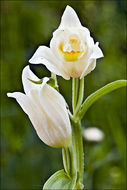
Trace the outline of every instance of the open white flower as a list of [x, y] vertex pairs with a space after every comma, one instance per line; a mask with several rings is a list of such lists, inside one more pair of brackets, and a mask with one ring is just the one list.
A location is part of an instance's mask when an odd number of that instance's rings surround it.
[[45, 77], [42, 84], [35, 84], [29, 80], [28, 79], [28, 78], [32, 80], [37, 81], [39, 80], [32, 72], [29, 68], [29, 66], [26, 66], [23, 71], [22, 76], [22, 80], [25, 93], [25, 94], [18, 92], [10, 93], [6, 94], [10, 97], [15, 98], [20, 105], [24, 111], [29, 117], [38, 135], [43, 142], [48, 145], [56, 148], [65, 147], [69, 145], [70, 144], [71, 136], [71, 127], [69, 118], [66, 106], [66, 103], [64, 99], [60, 93], [46, 83], [49, 79]]
[[52, 72], [56, 74], [61, 76], [66, 79], [70, 79], [70, 77], [79, 78], [81, 78], [89, 73], [95, 68], [96, 64], [96, 59], [103, 57], [103, 54], [101, 50], [98, 46], [99, 43], [94, 43], [93, 39], [90, 35], [90, 33], [88, 29], [82, 26], [77, 15], [73, 9], [69, 6], [67, 6], [63, 14], [60, 25], [57, 30], [53, 33], [53, 37], [51, 40], [50, 44], [50, 48], [49, 48], [45, 46], [40, 46], [37, 50], [33, 56], [29, 61], [30, 63], [37, 64], [43, 64]]

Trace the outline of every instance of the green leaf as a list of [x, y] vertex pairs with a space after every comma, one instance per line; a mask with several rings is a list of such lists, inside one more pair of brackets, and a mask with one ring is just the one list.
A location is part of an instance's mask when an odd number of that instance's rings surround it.
[[90, 95], [90, 97], [89, 95], [81, 106], [79, 112], [77, 114], [78, 119], [82, 119], [82, 118], [90, 106], [96, 101], [103, 96], [121, 87], [127, 86], [127, 80], [119, 80], [115, 81], [106, 85]]
[[73, 179], [68, 176], [64, 171], [65, 170], [61, 170], [59, 171], [58, 171], [51, 176], [46, 182], [43, 187], [43, 190], [51, 190], [49, 189], [53, 190], [58, 189], [60, 190], [63, 189], [65, 190], [72, 189], [74, 188], [76, 183], [76, 178], [78, 177], [74, 176]]

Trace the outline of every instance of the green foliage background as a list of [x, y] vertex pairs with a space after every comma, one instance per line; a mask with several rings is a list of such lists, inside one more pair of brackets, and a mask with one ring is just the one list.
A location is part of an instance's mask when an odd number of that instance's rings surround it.
[[[126, 5], [125, 1], [74, 1], [11, 1], [1, 1], [1, 27], [2, 25], [1, 35], [1, 122], [1, 190], [35, 190], [40, 189], [48, 177], [56, 171], [63, 168], [62, 163], [61, 150], [52, 148], [45, 145], [37, 136], [33, 127], [28, 118], [17, 103], [12, 99], [7, 98], [6, 93], [16, 91], [23, 91], [21, 76], [22, 69], [27, 65], [29, 60], [36, 49], [39, 45], [43, 44], [48, 46], [53, 32], [59, 25], [61, 16], [66, 6], [70, 5], [76, 10], [83, 25], [89, 28], [95, 41], [99, 41], [105, 57], [97, 61], [97, 67], [92, 73], [85, 77], [85, 97], [99, 88], [108, 83], [118, 79], [126, 79], [126, 24], [125, 9]], [[126, 91], [124, 87], [102, 98], [89, 109], [83, 121], [83, 126], [87, 127], [94, 126], [98, 127], [104, 132], [105, 136], [104, 140], [98, 144], [90, 143], [84, 141], [85, 161], [85, 174], [84, 179], [85, 185], [85, 189], [101, 190], [105, 189], [114, 190], [118, 189], [122, 190], [126, 189], [126, 177], [125, 173], [126, 159], [126, 134], [125, 130], [126, 124]], [[60, 91], [64, 96], [71, 108], [71, 81], [66, 81], [59, 77]], [[39, 77], [50, 76], [50, 74], [44, 66], [40, 65], [39, 66], [31, 65], [31, 68]]]

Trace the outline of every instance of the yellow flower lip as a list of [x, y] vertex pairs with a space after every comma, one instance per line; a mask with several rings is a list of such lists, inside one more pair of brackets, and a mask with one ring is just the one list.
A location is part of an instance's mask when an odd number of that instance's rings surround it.
[[74, 61], [76, 61], [81, 55], [84, 51], [73, 51], [73, 50], [69, 52], [67, 51], [63, 51], [63, 43], [60, 43], [59, 48], [60, 52], [63, 54], [66, 61], [71, 61], [69, 62]]

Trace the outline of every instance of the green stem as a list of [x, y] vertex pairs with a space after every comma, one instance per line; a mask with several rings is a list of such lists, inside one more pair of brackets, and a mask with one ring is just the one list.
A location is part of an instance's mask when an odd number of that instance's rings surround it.
[[75, 111], [74, 112], [74, 118], [81, 105], [83, 100], [84, 94], [84, 79], [83, 77], [80, 81], [79, 93], [78, 98], [78, 99]]
[[51, 78], [53, 78], [57, 83], [57, 79], [55, 74], [53, 73], [51, 73]]
[[[72, 175], [75, 175], [75, 171], [77, 173], [77, 177], [76, 188], [81, 189], [83, 188], [83, 184], [82, 186], [83, 180], [84, 163], [83, 146], [82, 138], [81, 127], [81, 123], [80, 121], [76, 123], [75, 120], [74, 116], [73, 119], [71, 117], [72, 131], [72, 146], [70, 148], [71, 155], [72, 167]], [[84, 87], [84, 79], [81, 79], [80, 82], [80, 88], [79, 85], [79, 79], [72, 78], [72, 101], [73, 113], [77, 112], [77, 111], [81, 105], [82, 101], [83, 101]]]
[[[84, 163], [83, 146], [81, 128], [81, 122], [76, 122], [74, 117], [71, 113], [70, 111], [69, 111], [72, 127], [72, 142], [69, 148], [63, 148], [62, 150], [64, 167], [67, 174], [72, 177], [72, 179], [76, 177], [77, 175], [77, 179], [75, 188], [78, 189], [83, 189], [83, 179]], [[72, 101], [73, 115], [79, 108], [83, 100], [84, 88], [84, 79], [81, 79], [80, 82], [80, 87], [79, 84], [79, 79], [72, 78]]]
[[77, 171], [78, 175], [78, 179], [80, 183], [83, 183], [83, 179], [84, 165], [84, 160], [83, 145], [82, 137], [81, 128], [81, 124], [79, 121], [78, 123], [72, 122], [73, 134], [73, 147], [75, 150], [76, 166]]
[[58, 83], [57, 82], [57, 78], [55, 74], [53, 73], [51, 73], [51, 78], [53, 79], [54, 83], [54, 87], [58, 92], [59, 90]]
[[[68, 173], [72, 178], [77, 175], [76, 168], [77, 167], [76, 164], [76, 155], [75, 142], [74, 138], [75, 139], [73, 132], [72, 133], [72, 143], [69, 148], [67, 152], [67, 148], [63, 148], [62, 151], [63, 160], [64, 168], [67, 174]], [[72, 80], [72, 103], [73, 113], [76, 107], [78, 95], [78, 87], [79, 83], [78, 79], [74, 78]], [[70, 111], [69, 109], [68, 111], [71, 121], [73, 121], [73, 116]], [[72, 163], [69, 163], [70, 162]]]
[[67, 174], [70, 176], [70, 170], [71, 168], [70, 161], [71, 163], [70, 159], [70, 155], [69, 148], [63, 148], [62, 151], [63, 160], [64, 168]]
[[68, 110], [68, 113], [71, 120], [73, 120], [73, 116], [70, 110]]
[[71, 167], [70, 174], [72, 178], [77, 175], [76, 161], [75, 157], [76, 159], [76, 154], [75, 145], [74, 134], [72, 130], [72, 143], [70, 147], [69, 148], [71, 159]]
[[73, 113], [76, 107], [77, 102], [78, 88], [78, 79], [74, 78], [72, 78], [72, 103]]

